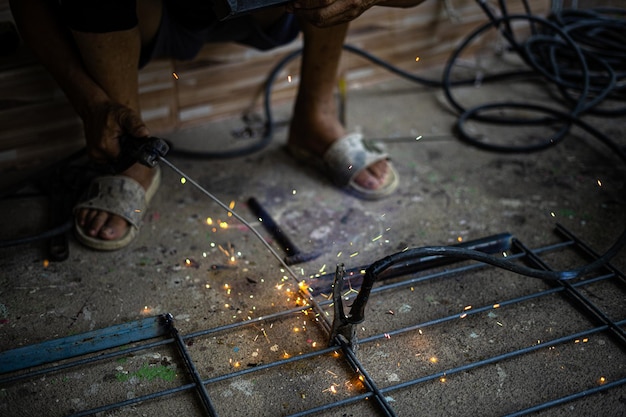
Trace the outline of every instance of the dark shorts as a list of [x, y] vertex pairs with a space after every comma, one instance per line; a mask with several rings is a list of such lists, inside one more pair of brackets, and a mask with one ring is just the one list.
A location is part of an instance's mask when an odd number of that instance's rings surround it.
[[261, 28], [251, 17], [246, 15], [229, 20], [208, 22], [203, 28], [191, 28], [178, 20], [168, 12], [166, 5], [164, 7], [160, 28], [152, 45], [142, 50], [140, 61], [140, 67], [145, 66], [150, 60], [160, 58], [171, 58], [181, 60], [190, 60], [196, 57], [203, 45], [210, 42], [235, 42], [262, 50], [267, 50], [292, 42], [298, 35], [300, 30], [295, 17], [291, 14], [284, 14], [282, 18], [269, 28]]

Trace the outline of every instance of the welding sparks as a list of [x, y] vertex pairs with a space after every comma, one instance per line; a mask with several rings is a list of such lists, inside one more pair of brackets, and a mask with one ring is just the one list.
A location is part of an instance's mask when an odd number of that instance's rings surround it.
[[192, 258], [186, 258], [184, 261], [184, 266], [190, 268], [199, 268], [200, 264], [200, 263], [196, 261]]
[[337, 394], [337, 388], [339, 385], [335, 383], [333, 383], [330, 387], [322, 391], [323, 392], [329, 392], [332, 394]]
[[309, 289], [309, 287], [307, 283], [303, 280], [304, 281], [300, 281], [298, 285], [301, 292], [307, 293]]
[[602, 183], [600, 179], [598, 179], [597, 182], [598, 186], [602, 187]]
[[185, 184], [187, 180], [186, 179], [185, 177], [181, 177], [180, 182], [182, 183], [180, 184]]
[[287, 76], [288, 83], [291, 83], [292, 81], [292, 76], [290, 75]]
[[419, 62], [420, 58], [421, 57], [417, 56], [416, 55], [415, 62]]
[[175, 72], [173, 72], [172, 75], [174, 79], [178, 80], [179, 78], [178, 74]]

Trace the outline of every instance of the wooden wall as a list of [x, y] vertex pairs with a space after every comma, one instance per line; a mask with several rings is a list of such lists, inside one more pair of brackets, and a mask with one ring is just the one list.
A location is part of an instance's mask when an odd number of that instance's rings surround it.
[[[154, 134], [165, 134], [191, 126], [241, 114], [247, 107], [260, 105], [259, 93], [270, 70], [288, 53], [301, 47], [299, 39], [291, 44], [268, 52], [261, 52], [230, 43], [206, 45], [196, 60], [189, 62], [162, 60], [151, 63], [140, 71], [140, 96], [143, 118]], [[83, 146], [81, 123], [50, 76], [31, 56], [22, 44], [17, 52], [8, 56], [0, 56], [0, 175], [59, 158]], [[428, 0], [420, 6], [409, 9], [373, 8], [351, 24], [347, 42], [403, 69], [415, 72], [444, 63], [450, 52], [465, 35], [487, 19], [475, 0]], [[355, 55], [345, 52], [340, 71], [347, 81], [348, 88], [375, 83], [395, 76]], [[279, 75], [272, 94], [274, 104], [291, 100], [297, 88], [299, 60], [294, 60]], [[535, 14], [545, 14], [549, 8], [549, 0], [529, 0]], [[12, 20], [7, 0], [0, 0], [0, 23]], [[510, 13], [522, 12], [521, 1], [511, 1]]]

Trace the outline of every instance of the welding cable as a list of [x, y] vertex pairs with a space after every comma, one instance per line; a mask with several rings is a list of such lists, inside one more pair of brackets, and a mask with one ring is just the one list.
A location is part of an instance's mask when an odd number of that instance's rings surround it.
[[498, 258], [492, 255], [476, 250], [451, 246], [429, 246], [410, 249], [390, 255], [375, 262], [366, 268], [361, 288], [351, 307], [348, 317], [348, 322], [354, 324], [361, 323], [364, 319], [365, 308], [371, 291], [380, 274], [395, 265], [408, 263], [420, 258], [433, 256], [475, 261], [491, 265], [524, 276], [546, 280], [570, 280], [582, 277], [587, 274], [606, 266], [626, 244], [626, 229], [612, 246], [601, 256], [592, 262], [578, 268], [558, 271], [536, 269], [512, 262], [504, 258]]
[[[495, 18], [491, 12], [486, 11], [490, 21], [473, 31], [452, 53], [444, 69], [443, 81], [444, 92], [449, 103], [460, 113], [455, 128], [460, 138], [466, 142], [483, 149], [500, 152], [528, 153], [551, 147], [562, 141], [573, 125], [581, 128], [603, 144], [625, 164], [626, 154], [619, 144], [580, 118], [584, 114], [621, 115], [626, 113], [626, 108], [608, 110], [598, 109], [598, 105], [608, 98], [620, 97], [624, 89], [623, 81], [626, 76], [624, 71], [626, 54], [611, 55], [611, 60], [602, 59], [597, 47], [593, 51], [586, 45], [599, 43], [596, 38], [593, 42], [586, 41], [582, 46], [572, 38], [580, 38], [579, 28], [595, 28], [596, 34], [607, 31], [603, 24], [610, 20], [606, 17], [593, 14], [583, 14], [586, 20], [590, 15], [597, 19], [592, 22], [575, 20], [571, 23], [571, 14], [556, 15], [551, 21], [528, 14]], [[511, 49], [517, 51], [521, 59], [546, 80], [555, 84], [570, 106], [569, 111], [561, 111], [542, 105], [511, 102], [490, 103], [467, 109], [460, 105], [451, 92], [451, 70], [462, 51], [466, 49], [474, 39], [491, 29], [497, 29], [510, 44]], [[438, 252], [443, 256], [475, 260], [530, 277], [552, 280], [567, 280], [583, 276], [604, 266], [626, 245], [626, 228], [606, 252], [594, 261], [579, 268], [563, 271], [547, 271], [530, 268], [480, 252], [448, 247], [432, 247], [409, 250], [407, 254], [395, 254], [370, 266], [370, 280], [374, 280], [378, 273], [408, 256], [434, 255]], [[464, 126], [469, 119], [504, 125], [541, 125], [562, 123], [561, 129], [542, 142], [518, 146], [487, 143]], [[528, 21], [534, 34], [522, 45], [518, 44], [510, 32], [511, 23], [517, 20]], [[527, 110], [544, 116], [523, 119], [504, 116], [506, 110]], [[626, 23], [612, 20], [609, 25], [610, 29], [621, 28], [618, 38], [624, 39], [623, 35]], [[557, 22], [570, 21], [569, 27], [560, 27]], [[540, 35], [536, 35], [537, 26], [543, 27]], [[575, 99], [569, 91], [576, 91]], [[478, 0], [483, 5], [485, 0]], [[623, 43], [619, 50], [624, 50]]]
[[[444, 70], [444, 92], [450, 104], [461, 114], [459, 123], [464, 123], [468, 118], [462, 114], [469, 110], [462, 107], [451, 93], [450, 72], [461, 52], [468, 47], [473, 40], [487, 30], [495, 28], [505, 37], [513, 50], [517, 51], [521, 59], [547, 81], [556, 86], [562, 94], [565, 102], [570, 104], [571, 113], [575, 118], [584, 114], [615, 115], [626, 115], [626, 107], [611, 109], [602, 109], [597, 106], [607, 99], [623, 99], [626, 86], [623, 81], [626, 76], [624, 71], [626, 52], [622, 53], [624, 46], [615, 54], [607, 49], [603, 51], [596, 45], [606, 43], [611, 45], [615, 43], [612, 38], [621, 38], [623, 45], [626, 40], [623, 35], [626, 25], [624, 20], [609, 19], [594, 12], [583, 14], [587, 17], [592, 16], [596, 20], [572, 21], [568, 13], [561, 12], [546, 19], [530, 15], [504, 16], [498, 19], [489, 13], [490, 21], [475, 30], [463, 41], [451, 55]], [[521, 45], [516, 42], [512, 35], [507, 33], [505, 23], [513, 20], [527, 20], [532, 28], [540, 25], [543, 29], [541, 34], [530, 37]], [[490, 148], [495, 151], [514, 152], [529, 152], [552, 146], [561, 140], [569, 130], [567, 123], [557, 136], [552, 136], [541, 145], [531, 145], [527, 147], [494, 145]], [[486, 116], [472, 108], [473, 120], [502, 124], [525, 124], [557, 122], [558, 118], [544, 118], [524, 120], [501, 117], [497, 118]], [[486, 148], [491, 146], [482, 142], [477, 137], [462, 137], [466, 142]], [[592, 27], [595, 31], [585, 38], [585, 42], [579, 42], [580, 37], [579, 29]], [[565, 20], [570, 24], [566, 28], [560, 24]], [[604, 29], [606, 25], [611, 29], [619, 27], [622, 31]], [[608, 39], [598, 39], [599, 34], [605, 35]], [[570, 91], [575, 91], [578, 96], [574, 98]], [[616, 14], [620, 14], [615, 9], [610, 10]], [[497, 107], [489, 103], [490, 108]], [[505, 108], [511, 103], [504, 103]]]
[[[280, 73], [287, 64], [301, 56], [302, 52], [301, 48], [291, 52], [281, 59], [270, 71], [264, 83], [263, 106], [263, 132], [260, 139], [251, 145], [236, 149], [221, 151], [203, 151], [178, 148], [169, 141], [170, 149], [169, 155], [178, 156], [194, 159], [217, 159], [243, 157], [259, 151], [268, 146], [273, 139], [275, 124], [271, 106], [271, 100], [274, 83]], [[345, 43], [343, 49], [371, 62], [376, 65], [402, 78], [421, 85], [438, 88], [442, 86], [442, 81], [419, 76], [399, 68], [359, 48]], [[511, 71], [488, 75], [482, 78], [482, 82], [492, 82], [515, 78], [525, 78], [537, 75], [535, 71]], [[473, 85], [476, 81], [474, 77], [469, 79], [450, 81], [449, 86]]]
[[264, 87], [263, 109], [265, 119], [263, 133], [260, 140], [253, 144], [240, 149], [236, 149], [221, 151], [200, 151], [179, 149], [170, 143], [170, 150], [169, 155], [180, 156], [195, 159], [211, 159], [232, 158], [245, 156], [260, 151], [269, 145], [273, 139], [275, 123], [274, 122], [271, 107], [271, 98], [272, 88], [277, 77], [284, 67], [290, 62], [301, 55], [302, 49], [298, 49], [288, 54], [277, 63], [270, 72], [266, 79]]
[[74, 224], [73, 219], [69, 219], [61, 224], [57, 226], [40, 233], [25, 237], [6, 240], [0, 240], [0, 248], [4, 248], [37, 242], [42, 240], [49, 239], [56, 236], [66, 233], [71, 230]]
[[601, 256], [592, 262], [577, 268], [558, 271], [542, 270], [528, 267], [509, 261], [505, 258], [499, 258], [480, 251], [450, 246], [434, 246], [414, 248], [388, 256], [370, 265], [366, 270], [364, 283], [367, 279], [368, 270], [373, 280], [381, 273], [392, 265], [404, 263], [412, 259], [428, 256], [438, 256], [477, 261], [510, 271], [520, 275], [547, 280], [570, 280], [584, 276], [603, 267], [614, 258], [626, 243], [626, 232], [625, 230], [612, 246]]

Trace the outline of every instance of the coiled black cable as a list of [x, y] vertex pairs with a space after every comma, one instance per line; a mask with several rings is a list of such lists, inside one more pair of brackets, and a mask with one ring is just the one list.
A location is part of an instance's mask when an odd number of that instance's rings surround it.
[[[500, 152], [532, 152], [548, 148], [562, 141], [573, 126], [580, 127], [597, 139], [626, 164], [626, 154], [621, 146], [581, 119], [582, 114], [624, 115], [626, 111], [625, 107], [609, 110], [600, 110], [596, 107], [608, 98], [622, 98], [626, 76], [626, 54], [620, 54], [626, 44], [626, 20], [611, 18], [606, 14], [626, 16], [625, 10], [605, 9], [585, 13], [569, 12], [554, 15], [550, 20], [537, 17], [530, 14], [496, 17], [487, 9], [484, 0], [478, 0], [491, 20], [471, 33], [452, 54], [445, 67], [442, 81], [444, 92], [449, 102], [460, 114], [455, 127], [461, 139], [479, 148]], [[451, 71], [461, 53], [479, 36], [488, 30], [498, 29], [509, 43], [510, 48], [518, 53], [522, 59], [547, 81], [556, 84], [563, 97], [563, 102], [570, 104], [570, 112], [561, 111], [542, 105], [511, 102], [490, 103], [469, 109], [464, 108], [452, 95]], [[608, 250], [594, 261], [581, 267], [563, 271], [548, 271], [531, 268], [476, 251], [451, 247], [425, 247], [412, 249], [391, 255], [374, 263], [367, 268], [365, 280], [369, 280], [369, 285], [385, 270], [408, 259], [427, 256], [439, 256], [473, 260], [488, 264], [530, 277], [551, 280], [568, 280], [583, 276], [604, 266], [626, 245], [626, 228]], [[541, 143], [518, 146], [488, 143], [471, 134], [464, 124], [470, 120], [506, 125], [547, 124], [562, 123], [561, 129]], [[511, 30], [511, 23], [518, 20], [530, 22], [533, 35], [522, 44], [516, 41]], [[525, 109], [545, 116], [529, 118], [518, 118], [488, 115], [502, 112], [508, 109]], [[615, 46], [617, 38], [622, 40], [616, 54], [611, 51], [604, 53], [606, 45]], [[578, 33], [583, 29], [593, 29], [592, 41]], [[610, 41], [606, 42], [596, 39], [601, 34], [610, 36]], [[577, 20], [573, 16], [584, 16], [585, 21]], [[537, 32], [537, 26], [542, 26], [543, 31]], [[585, 40], [582, 45], [578, 43], [578, 39]]]

